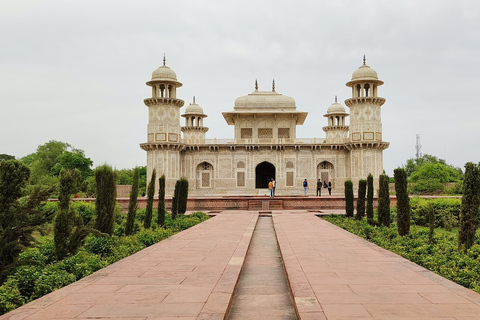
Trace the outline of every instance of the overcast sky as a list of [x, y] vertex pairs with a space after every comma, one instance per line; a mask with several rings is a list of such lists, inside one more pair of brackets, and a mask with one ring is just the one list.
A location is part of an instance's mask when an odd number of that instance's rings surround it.
[[176, 94], [188, 106], [194, 94], [208, 116], [203, 124], [210, 128], [206, 138], [233, 138], [233, 127], [226, 124], [220, 112], [233, 110], [235, 98], [254, 91], [254, 80], [258, 79], [260, 90], [270, 90], [272, 79], [276, 80], [276, 91], [295, 98], [298, 110], [309, 112], [305, 124], [297, 128], [297, 138], [325, 137], [322, 127], [327, 123], [323, 116], [337, 94], [340, 103], [351, 96], [351, 89], [345, 86], [366, 55], [367, 62], [385, 83], [377, 92], [387, 100], [382, 108], [383, 138], [392, 144], [384, 153], [384, 167], [389, 174], [415, 155], [416, 133], [421, 135], [422, 152], [435, 155], [462, 169], [467, 161], [480, 162], [480, 2], [476, 0], [419, 0], [285, 1], [141, 0], [135, 1], [69, 0], [1, 0], [0, 9], [0, 152], [20, 157], [35, 152], [37, 146], [52, 140], [67, 142], [85, 152], [97, 165], [108, 163], [119, 169], [146, 164], [146, 152], [139, 148], [140, 143], [146, 142], [148, 111], [142, 100], [151, 96], [151, 88], [145, 85], [154, 70], [162, 64], [163, 54], [183, 85]]

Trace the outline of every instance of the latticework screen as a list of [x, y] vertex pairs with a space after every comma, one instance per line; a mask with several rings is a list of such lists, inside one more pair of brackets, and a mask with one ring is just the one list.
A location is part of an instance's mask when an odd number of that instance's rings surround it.
[[278, 128], [278, 138], [290, 138], [290, 133], [289, 128]]
[[259, 128], [258, 131], [258, 138], [261, 139], [271, 139], [273, 135], [272, 134], [272, 128]]
[[203, 172], [202, 175], [202, 187], [210, 187], [210, 173], [208, 172]]
[[294, 172], [286, 172], [286, 185], [289, 186], [294, 186]]
[[240, 187], [244, 187], [245, 185], [245, 172], [237, 172], [237, 186]]
[[241, 128], [241, 138], [244, 139], [251, 139], [253, 135], [252, 132], [252, 128]]

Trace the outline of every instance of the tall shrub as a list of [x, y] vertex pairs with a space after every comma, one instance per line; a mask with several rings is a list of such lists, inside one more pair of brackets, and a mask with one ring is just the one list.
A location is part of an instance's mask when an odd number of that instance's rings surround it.
[[397, 226], [399, 235], [402, 236], [409, 234], [410, 228], [410, 200], [407, 189], [407, 176], [405, 170], [401, 168], [394, 169], [395, 188], [397, 201]]
[[349, 217], [353, 217], [354, 211], [354, 199], [353, 188], [353, 184], [351, 180], [347, 180], [344, 184], [345, 188], [345, 196], [346, 216]]
[[127, 220], [126, 224], [125, 233], [127, 236], [132, 234], [135, 218], [137, 207], [137, 203], [139, 184], [139, 169], [137, 166], [134, 170], [134, 172], [132, 188], [130, 195], [129, 203]]
[[153, 205], [155, 189], [156, 175], [156, 171], [157, 170], [153, 169], [151, 179], [148, 186], [147, 193], [147, 198], [146, 213], [145, 217], [144, 224], [145, 229], [149, 229], [151, 227], [151, 223], [153, 215]]
[[18, 255], [25, 249], [34, 245], [36, 241], [32, 233], [36, 231], [42, 231], [42, 226], [46, 223], [51, 221], [54, 215], [54, 208], [47, 208], [44, 204], [51, 192], [51, 188], [42, 188], [37, 186], [27, 195], [24, 188], [30, 175], [30, 170], [26, 165], [19, 161], [15, 160], [5, 160], [0, 162], [0, 283], [3, 283], [6, 277], [15, 266], [17, 262]]
[[480, 169], [478, 165], [468, 162], [465, 166], [465, 173], [463, 187], [464, 185], [460, 217], [460, 227], [458, 236], [459, 246], [464, 247], [467, 251], [474, 243], [476, 230], [478, 226], [478, 218], [480, 190]]
[[188, 179], [184, 178], [180, 178], [180, 189], [178, 201], [178, 213], [181, 214], [185, 214], [187, 208], [188, 192]]
[[388, 227], [390, 224], [390, 206], [389, 183], [389, 176], [385, 174], [381, 174], [379, 178], [379, 184], [378, 207], [378, 219], [380, 224]]
[[96, 168], [95, 172], [96, 190], [96, 199], [95, 203], [96, 213], [96, 218], [95, 229], [105, 234], [112, 235], [114, 227], [115, 217], [116, 193], [116, 181], [115, 174], [111, 167], [106, 164]]
[[164, 226], [165, 222], [165, 175], [162, 175], [159, 179], [159, 190], [158, 203], [158, 207], [157, 222], [159, 226]]
[[356, 217], [355, 215], [356, 220], [362, 220], [365, 215], [365, 200], [367, 181], [365, 180], [360, 180], [359, 183], [358, 193], [357, 204], [357, 210]]
[[373, 200], [373, 195], [374, 191], [373, 182], [373, 177], [370, 173], [367, 178], [367, 205], [366, 210], [367, 222], [371, 225], [375, 224], [374, 223], [374, 219]]
[[180, 196], [180, 188], [181, 184], [180, 180], [177, 180], [175, 186], [174, 195], [172, 198], [172, 207], [171, 211], [172, 215], [172, 219], [176, 219], [178, 212], [178, 200]]

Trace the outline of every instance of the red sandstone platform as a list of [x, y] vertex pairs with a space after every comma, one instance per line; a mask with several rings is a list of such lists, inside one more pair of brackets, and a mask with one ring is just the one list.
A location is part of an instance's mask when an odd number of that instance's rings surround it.
[[[215, 217], [99, 271], [71, 285], [50, 294], [1, 317], [0, 319], [100, 319], [158, 320], [223, 319], [244, 260], [259, 212], [237, 211], [223, 211]], [[301, 319], [356, 320], [384, 320], [393, 319], [434, 320], [467, 320], [480, 319], [480, 295], [432, 273], [396, 255], [367, 242], [325, 221], [306, 211], [284, 211], [273, 211], [273, 222], [298, 314]]]

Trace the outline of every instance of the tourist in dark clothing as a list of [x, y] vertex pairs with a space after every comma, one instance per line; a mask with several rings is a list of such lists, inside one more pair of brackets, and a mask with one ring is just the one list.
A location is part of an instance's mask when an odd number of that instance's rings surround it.
[[322, 183], [320, 179], [318, 179], [317, 184], [317, 194], [315, 195], [320, 196], [321, 196], [321, 193]]
[[328, 185], [328, 189], [329, 195], [331, 195], [332, 185], [330, 181], [329, 181]]

